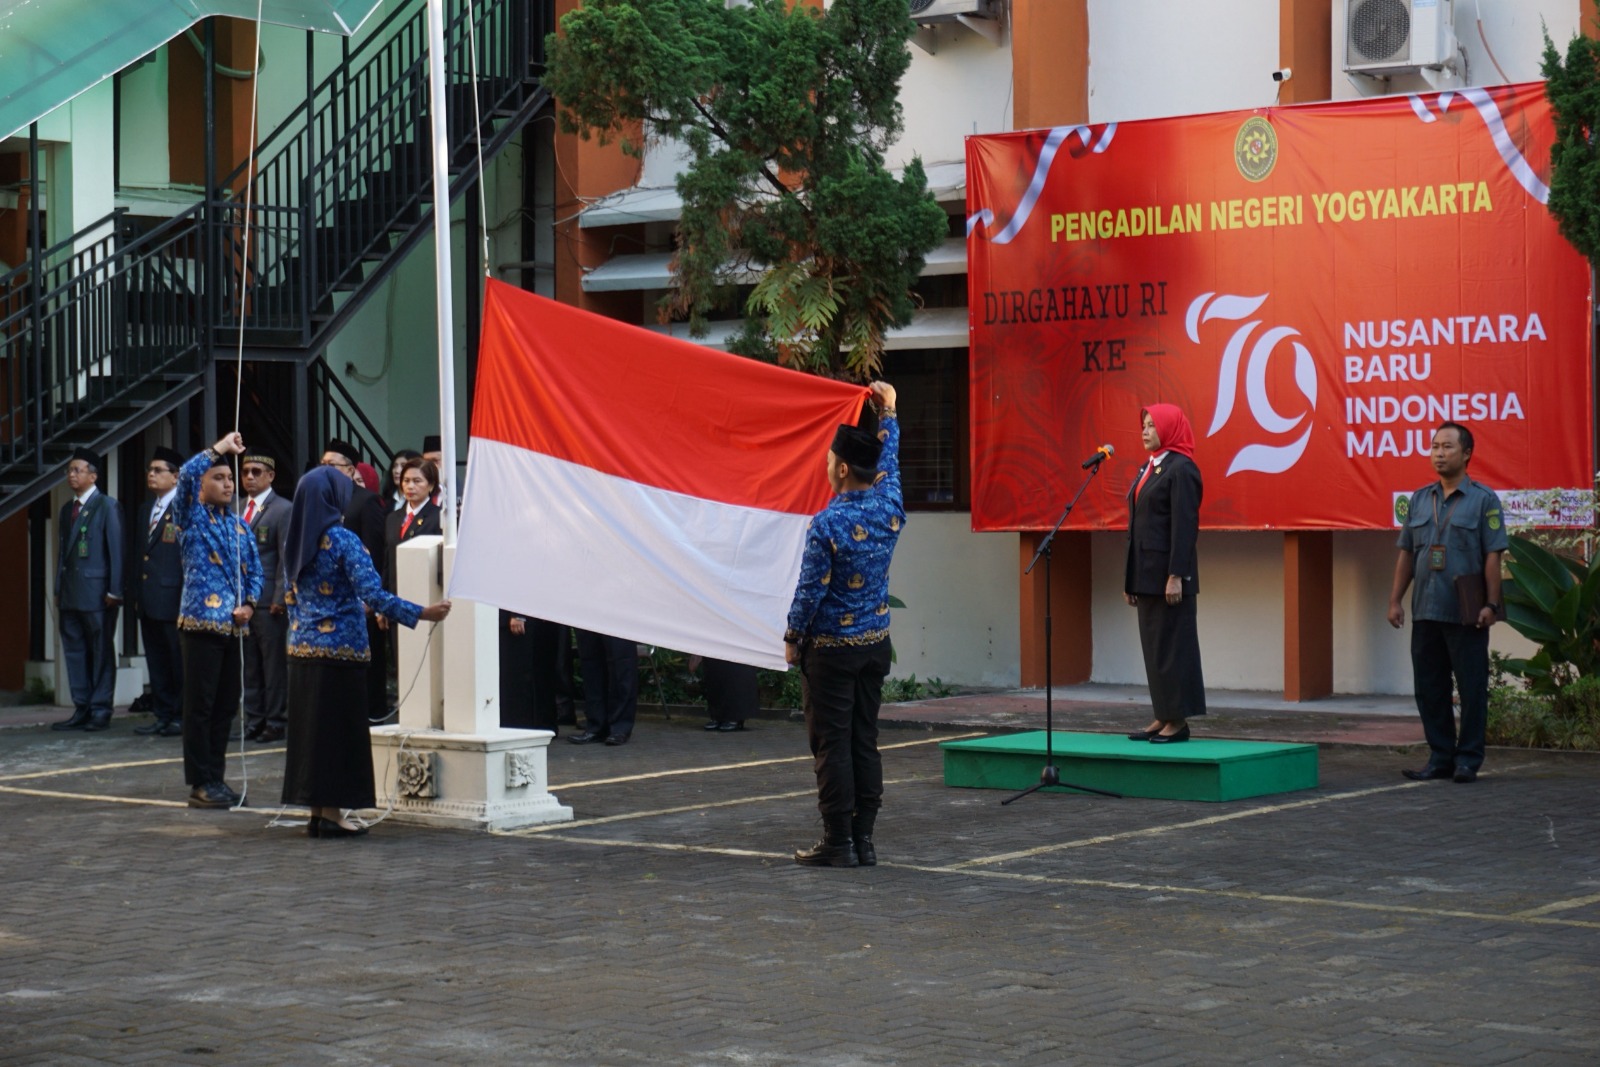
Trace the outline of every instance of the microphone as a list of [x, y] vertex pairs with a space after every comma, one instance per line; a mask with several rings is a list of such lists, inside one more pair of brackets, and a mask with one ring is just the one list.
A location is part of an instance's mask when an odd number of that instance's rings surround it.
[[1108, 443], [1098, 447], [1093, 455], [1081, 464], [1081, 469], [1089, 469], [1095, 467], [1114, 454], [1114, 447]]

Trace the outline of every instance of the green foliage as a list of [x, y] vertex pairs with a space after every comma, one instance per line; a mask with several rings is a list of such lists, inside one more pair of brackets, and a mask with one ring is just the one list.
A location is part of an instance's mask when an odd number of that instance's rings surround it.
[[1592, 263], [1600, 262], [1600, 149], [1596, 135], [1600, 128], [1600, 41], [1577, 33], [1568, 44], [1564, 60], [1546, 31], [1541, 69], [1546, 81], [1546, 93], [1554, 114], [1555, 138], [1551, 152], [1552, 173], [1548, 209], [1557, 220], [1562, 234]]
[[1577, 679], [1552, 694], [1541, 694], [1521, 687], [1500, 685], [1491, 689], [1487, 729], [1488, 742], [1495, 745], [1600, 751], [1600, 677], [1590, 676]]
[[1574, 679], [1600, 673], [1600, 556], [1588, 563], [1549, 551], [1527, 536], [1513, 536], [1508, 568], [1510, 575], [1502, 590], [1509, 625], [1540, 647], [1538, 653], [1527, 659], [1505, 659], [1505, 669], [1528, 680], [1534, 691], [1553, 696]]
[[683, 202], [674, 267], [676, 291], [663, 302], [662, 315], [687, 317], [693, 335], [704, 335], [708, 315], [727, 303], [735, 275], [755, 270], [761, 277], [746, 302], [747, 329], [730, 346], [736, 351], [831, 376], [871, 377], [879, 368], [886, 329], [908, 323], [916, 305], [912, 290], [928, 253], [944, 239], [949, 220], [928, 192], [921, 161], [912, 161], [898, 181], [884, 166], [885, 151], [903, 129], [898, 87], [910, 61], [907, 43], [914, 29], [905, 0], [834, 0], [825, 13], [784, 0], [757, 0], [730, 9], [722, 0], [589, 0], [564, 18], [547, 43], [549, 61], [544, 83], [560, 103], [562, 129], [643, 153], [642, 135], [676, 138], [688, 147], [693, 160], [677, 181]]
[[55, 704], [55, 695], [53, 687], [43, 676], [34, 676], [27, 679], [26, 686], [18, 696], [17, 704], [26, 706]]

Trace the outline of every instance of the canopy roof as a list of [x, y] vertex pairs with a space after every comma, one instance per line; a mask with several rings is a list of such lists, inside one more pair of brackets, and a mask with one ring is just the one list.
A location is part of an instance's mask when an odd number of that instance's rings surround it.
[[[150, 53], [206, 17], [227, 16], [255, 21], [258, 0], [0, 0], [0, 139], [6, 138]], [[262, 0], [261, 21], [306, 30], [352, 35], [383, 0]]]

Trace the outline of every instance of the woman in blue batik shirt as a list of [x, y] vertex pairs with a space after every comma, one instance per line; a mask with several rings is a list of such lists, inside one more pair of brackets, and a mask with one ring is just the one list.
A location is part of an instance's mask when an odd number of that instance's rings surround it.
[[366, 705], [366, 669], [370, 656], [363, 605], [409, 627], [446, 618], [451, 606], [448, 600], [424, 608], [386, 592], [375, 565], [358, 537], [341, 523], [354, 483], [335, 469], [321, 466], [304, 477], [296, 490], [286, 546], [289, 688], [287, 751], [282, 802], [310, 807], [309, 836], [356, 836], [367, 831], [344, 815], [347, 810], [375, 806], [375, 791]]

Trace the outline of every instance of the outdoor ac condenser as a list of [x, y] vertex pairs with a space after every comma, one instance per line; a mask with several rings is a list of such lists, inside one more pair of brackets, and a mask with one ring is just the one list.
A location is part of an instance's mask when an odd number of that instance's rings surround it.
[[1344, 71], [1375, 76], [1416, 72], [1423, 68], [1439, 68], [1452, 61], [1457, 48], [1453, 25], [1453, 0], [1344, 0], [1346, 39]]
[[1001, 3], [997, 0], [909, 0], [909, 12], [914, 21], [921, 24], [957, 21], [960, 17], [988, 19], [997, 19], [1000, 15]]

